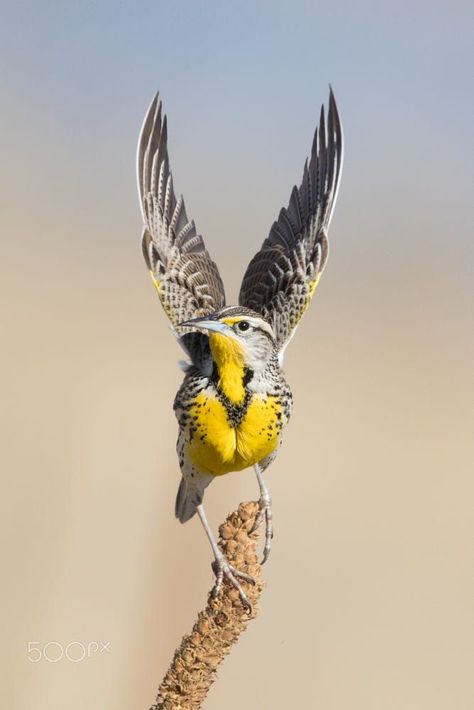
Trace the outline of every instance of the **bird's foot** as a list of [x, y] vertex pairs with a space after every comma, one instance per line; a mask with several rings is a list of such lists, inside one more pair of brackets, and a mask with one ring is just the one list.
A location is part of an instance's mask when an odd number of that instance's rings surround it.
[[251, 613], [252, 610], [251, 605], [242, 587], [237, 578], [240, 578], [254, 586], [255, 580], [248, 574], [240, 571], [230, 565], [226, 558], [222, 554], [217, 556], [211, 566], [216, 577], [216, 581], [212, 591], [212, 598], [216, 598], [222, 586], [224, 578], [238, 591], [243, 606]]
[[273, 534], [273, 526], [272, 503], [270, 494], [266, 490], [261, 496], [259, 500], [259, 511], [251, 531], [254, 532], [262, 523], [264, 519], [266, 524], [265, 537], [265, 543], [263, 553], [263, 558], [261, 564], [265, 563], [270, 553]]

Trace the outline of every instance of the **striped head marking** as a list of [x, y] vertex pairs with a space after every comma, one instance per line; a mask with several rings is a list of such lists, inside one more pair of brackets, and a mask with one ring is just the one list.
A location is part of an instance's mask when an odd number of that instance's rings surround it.
[[245, 395], [245, 390], [243, 382], [245, 371], [259, 372], [265, 369], [275, 349], [275, 340], [273, 330], [268, 322], [256, 313], [241, 307], [228, 307], [208, 316], [188, 321], [180, 325], [208, 331], [210, 348], [219, 373], [219, 381], [222, 388], [231, 401], [241, 402]]

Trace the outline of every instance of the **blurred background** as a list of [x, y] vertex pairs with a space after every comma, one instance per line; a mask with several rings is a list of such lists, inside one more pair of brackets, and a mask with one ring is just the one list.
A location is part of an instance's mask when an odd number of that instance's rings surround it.
[[[170, 153], [175, 182], [225, 279], [229, 303], [236, 300], [241, 275], [299, 178], [329, 81], [334, 87], [345, 129], [346, 157], [341, 190], [330, 233], [331, 257], [311, 308], [286, 354], [286, 371], [295, 395], [295, 409], [280, 455], [267, 476], [274, 500], [275, 536], [260, 613], [222, 667], [205, 706], [210, 710], [246, 708], [323, 708], [327, 710], [466, 710], [472, 707], [473, 630], [472, 403], [472, 162], [468, 157], [472, 127], [470, 12], [467, 2], [239, 2], [25, 2], [3, 3], [0, 29], [1, 243], [1, 416], [2, 674], [0, 706], [12, 710], [121, 710], [148, 708], [180, 637], [188, 631], [212, 584], [211, 551], [196, 519], [181, 527], [172, 515], [179, 474], [175, 450], [176, 426], [171, 406], [181, 375], [175, 363], [180, 356], [142, 261], [134, 159], [139, 128], [154, 91], [161, 90], [168, 116]], [[208, 514], [215, 528], [240, 501], [258, 497], [251, 471], [227, 476], [207, 489]]]

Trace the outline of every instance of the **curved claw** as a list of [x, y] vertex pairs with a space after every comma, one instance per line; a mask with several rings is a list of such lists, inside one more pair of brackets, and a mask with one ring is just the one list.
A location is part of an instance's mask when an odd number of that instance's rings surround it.
[[264, 564], [268, 558], [271, 550], [271, 544], [273, 536], [273, 526], [272, 503], [270, 494], [268, 492], [261, 495], [259, 502], [259, 511], [251, 530], [253, 533], [262, 523], [265, 517], [266, 528], [265, 535], [265, 543], [263, 552], [263, 556], [261, 564]]
[[216, 577], [216, 581], [212, 591], [212, 597], [216, 599], [225, 578], [238, 592], [243, 605], [251, 614], [252, 608], [244, 591], [237, 578], [238, 577], [253, 585], [255, 584], [254, 578], [244, 572], [238, 570], [229, 564], [223, 555], [216, 558], [212, 564], [213, 571]]

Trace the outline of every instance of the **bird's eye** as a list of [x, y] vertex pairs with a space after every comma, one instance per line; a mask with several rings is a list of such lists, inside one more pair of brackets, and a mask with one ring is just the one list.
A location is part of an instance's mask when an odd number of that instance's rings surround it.
[[244, 332], [248, 330], [250, 326], [249, 322], [244, 320], [239, 322], [238, 321], [237, 327], [239, 331]]

